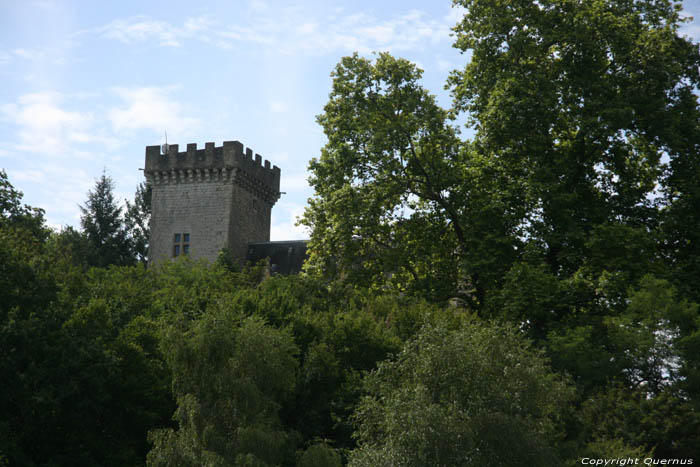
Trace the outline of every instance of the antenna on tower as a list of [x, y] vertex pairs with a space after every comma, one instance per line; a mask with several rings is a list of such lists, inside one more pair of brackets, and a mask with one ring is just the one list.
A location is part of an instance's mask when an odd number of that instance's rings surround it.
[[165, 131], [165, 142], [161, 147], [161, 151], [163, 155], [167, 155], [169, 151], [169, 146], [167, 142], [167, 131]]

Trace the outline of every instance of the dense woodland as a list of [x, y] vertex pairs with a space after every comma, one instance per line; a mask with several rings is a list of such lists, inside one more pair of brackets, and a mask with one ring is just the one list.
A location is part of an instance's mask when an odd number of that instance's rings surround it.
[[[150, 190], [143, 184], [124, 208], [114, 197], [112, 180], [104, 173], [83, 204], [81, 229], [47, 229], [41, 210], [26, 205], [3, 171], [0, 179], [0, 465], [301, 466], [526, 466], [581, 465], [581, 458], [700, 459], [700, 164], [699, 47], [678, 34], [680, 6], [664, 0], [456, 0], [467, 12], [455, 28], [455, 46], [465, 52], [465, 67], [454, 71], [446, 84], [454, 99], [451, 109], [442, 108], [420, 83], [421, 71], [409, 62], [386, 54], [344, 57], [332, 73], [334, 87], [318, 120], [329, 141], [310, 165], [313, 196], [301, 221], [311, 229], [310, 258], [301, 276], [271, 277], [265, 264], [237, 267], [224, 251], [213, 265], [182, 260], [146, 268]], [[470, 137], [459, 132], [466, 120]]]

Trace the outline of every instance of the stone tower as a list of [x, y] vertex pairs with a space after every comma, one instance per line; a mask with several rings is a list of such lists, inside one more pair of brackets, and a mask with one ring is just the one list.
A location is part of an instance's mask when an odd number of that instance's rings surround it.
[[178, 145], [169, 145], [167, 154], [161, 154], [160, 146], [146, 146], [144, 175], [152, 188], [152, 206], [149, 260], [151, 264], [182, 255], [188, 255], [194, 259], [206, 258], [213, 262], [222, 248], [227, 248], [235, 261], [241, 263], [245, 260], [248, 243], [269, 242], [271, 209], [280, 196], [280, 169], [276, 166], [271, 167], [269, 162], [260, 156], [237, 141], [223, 143], [222, 147], [215, 147], [215, 143], [206, 143], [204, 149], [197, 149], [197, 144], [188, 144], [186, 152], [178, 152]]

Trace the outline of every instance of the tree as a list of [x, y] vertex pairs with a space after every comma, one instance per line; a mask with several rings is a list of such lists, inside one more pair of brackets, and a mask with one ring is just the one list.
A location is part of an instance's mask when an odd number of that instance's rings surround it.
[[472, 61], [449, 77], [456, 112], [467, 112], [475, 133], [474, 145], [524, 188], [524, 196], [516, 200], [526, 212], [524, 227], [525, 248], [521, 257], [513, 264], [488, 311], [509, 317], [549, 349], [555, 367], [571, 372], [585, 396], [617, 381], [629, 387], [643, 385], [651, 398], [665, 392], [678, 396], [680, 388], [689, 388], [684, 397], [697, 401], [697, 360], [691, 349], [697, 350], [698, 337], [695, 305], [686, 301], [700, 298], [695, 280], [700, 272], [700, 252], [697, 245], [700, 170], [697, 162], [700, 139], [700, 109], [696, 92], [700, 85], [698, 44], [679, 36], [681, 3], [673, 1], [593, 0], [548, 0], [535, 2], [475, 0], [455, 0], [467, 12], [455, 28], [457, 49], [472, 52]]
[[0, 221], [0, 347], [3, 351], [0, 363], [0, 407], [0, 458], [14, 465], [143, 465], [148, 449], [146, 432], [156, 426], [167, 426], [173, 407], [169, 391], [169, 374], [158, 351], [156, 325], [151, 307], [152, 272], [140, 267], [86, 270], [82, 259], [85, 236], [70, 228], [50, 233], [44, 226], [40, 212], [20, 203], [21, 195], [7, 182], [0, 193], [4, 208]]
[[570, 389], [562, 378], [551, 371], [541, 353], [535, 350], [510, 327], [499, 327], [468, 319], [456, 329], [443, 324], [425, 326], [414, 339], [409, 340], [396, 358], [382, 363], [367, 378], [368, 395], [359, 405], [356, 412], [358, 448], [351, 453], [349, 465], [353, 467], [384, 465], [423, 466], [432, 465], [467, 466], [502, 466], [562, 465], [556, 449], [560, 434], [559, 414], [571, 395]]
[[211, 310], [192, 323], [191, 329], [182, 332], [182, 323], [171, 326], [163, 344], [173, 373], [173, 389], [178, 405], [175, 417], [179, 425], [179, 430], [159, 430], [151, 432], [150, 439], [154, 446], [148, 457], [148, 465], [157, 466], [182, 465], [195, 466], [204, 465], [257, 466], [280, 465], [294, 455], [294, 438], [284, 431], [278, 416], [280, 404], [293, 391], [296, 375], [295, 345], [289, 334], [265, 325], [257, 318], [242, 319], [241, 313], [225, 309]]
[[333, 72], [333, 90], [324, 113], [317, 118], [329, 139], [319, 159], [312, 159], [310, 183], [316, 191], [301, 221], [311, 228], [310, 267], [336, 277], [340, 275], [357, 284], [392, 287], [443, 301], [460, 294], [475, 307], [482, 303], [485, 289], [512, 259], [521, 215], [511, 208], [515, 190], [502, 189], [506, 183], [502, 173], [492, 162], [476, 153], [458, 138], [456, 130], [447, 122], [448, 112], [437, 105], [434, 97], [418, 84], [422, 71], [407, 61], [380, 53], [375, 62], [356, 56], [344, 57]]
[[463, 70], [453, 72], [449, 81], [455, 100], [455, 110], [467, 112], [476, 132], [476, 143], [484, 153], [499, 158], [510, 177], [523, 180], [528, 194], [523, 202], [528, 212], [528, 237], [545, 245], [546, 262], [555, 273], [573, 274], [590, 253], [584, 242], [595, 226], [615, 221], [630, 226], [651, 229], [659, 222], [652, 200], [656, 186], [680, 183], [684, 199], [690, 197], [687, 184], [671, 176], [663, 178], [663, 157], [669, 157], [671, 172], [692, 166], [689, 161], [698, 159], [698, 103], [694, 91], [700, 83], [698, 45], [678, 35], [680, 3], [667, 0], [653, 1], [614, 0], [610, 1], [547, 0], [535, 2], [476, 0], [455, 0], [455, 4], [466, 8], [466, 14], [456, 27], [456, 48], [472, 52], [472, 59]]
[[94, 190], [88, 191], [88, 198], [84, 206], [80, 207], [81, 213], [81, 225], [91, 247], [90, 265], [100, 267], [111, 265], [123, 265], [133, 263], [132, 249], [125, 226], [121, 208], [117, 203], [113, 194], [114, 184], [112, 179], [104, 173], [96, 182]]
[[23, 193], [15, 189], [9, 180], [5, 171], [0, 169], [0, 227], [9, 226], [16, 228], [21, 228], [26, 230], [39, 239], [44, 239], [48, 236], [49, 231], [44, 224], [44, 209], [33, 207], [22, 203]]
[[[644, 388], [631, 389], [622, 385], [613, 385], [586, 399], [579, 413], [577, 422], [583, 425], [582, 434], [588, 442], [587, 450], [598, 444], [617, 440], [629, 448], [648, 453], [652, 451], [655, 458], [697, 459], [700, 454], [700, 415], [693, 403], [671, 391], [663, 391], [654, 397], [650, 397]], [[596, 455], [606, 457], [626, 457], [622, 451], [618, 455], [609, 445], [607, 450], [582, 454]], [[649, 453], [637, 457], [652, 457]]]
[[134, 254], [139, 262], [146, 263], [148, 258], [148, 251], [150, 235], [150, 227], [152, 187], [146, 183], [140, 183], [137, 188], [134, 198], [133, 204], [126, 200], [126, 210], [124, 218], [126, 230], [129, 234]]
[[93, 247], [85, 232], [76, 229], [71, 226], [63, 226], [59, 232], [53, 232], [48, 241], [47, 248], [64, 252], [74, 265], [80, 267], [84, 270], [88, 270], [94, 258], [94, 252]]
[[297, 467], [341, 467], [342, 463], [339, 455], [331, 448], [323, 444], [316, 444], [309, 447], [302, 455], [297, 463]]

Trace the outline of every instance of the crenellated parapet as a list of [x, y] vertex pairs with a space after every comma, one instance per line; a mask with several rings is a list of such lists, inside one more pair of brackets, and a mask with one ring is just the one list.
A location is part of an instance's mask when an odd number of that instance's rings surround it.
[[246, 148], [238, 141], [226, 141], [219, 148], [212, 142], [206, 143], [204, 149], [198, 149], [196, 143], [188, 144], [186, 151], [180, 152], [177, 144], [168, 145], [168, 154], [161, 154], [161, 146], [147, 146], [144, 173], [148, 182], [154, 185], [169, 184], [182, 184], [200, 182], [215, 182], [234, 183], [255, 194], [272, 206], [280, 197], [280, 169], [262, 158], [259, 154], [254, 154], [252, 149]]

